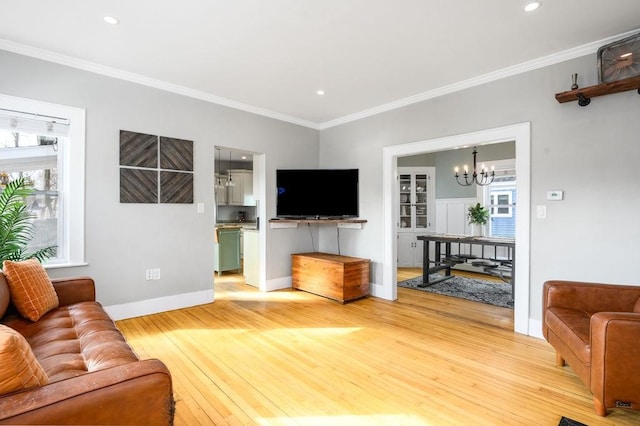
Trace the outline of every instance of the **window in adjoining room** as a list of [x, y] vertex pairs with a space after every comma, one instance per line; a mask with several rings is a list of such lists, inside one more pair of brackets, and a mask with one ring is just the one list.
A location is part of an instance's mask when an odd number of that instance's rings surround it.
[[57, 246], [57, 255], [46, 262], [46, 266], [63, 265], [76, 265], [84, 263], [84, 183], [85, 113], [81, 109], [8, 96], [0, 95], [0, 182], [7, 182], [22, 177], [35, 192], [25, 200], [33, 216], [34, 234], [28, 248], [29, 252], [48, 246]]

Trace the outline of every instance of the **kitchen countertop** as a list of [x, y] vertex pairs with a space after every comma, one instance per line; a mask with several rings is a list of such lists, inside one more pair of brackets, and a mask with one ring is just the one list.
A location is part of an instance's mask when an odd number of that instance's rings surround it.
[[221, 228], [233, 228], [240, 227], [243, 229], [256, 229], [257, 225], [256, 222], [222, 222], [216, 224], [216, 227]]

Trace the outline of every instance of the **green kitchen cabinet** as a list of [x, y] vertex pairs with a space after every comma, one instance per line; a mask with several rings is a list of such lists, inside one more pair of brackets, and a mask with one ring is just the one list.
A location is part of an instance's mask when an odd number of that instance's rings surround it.
[[216, 228], [216, 242], [214, 245], [214, 270], [220, 274], [224, 271], [233, 270], [240, 270], [240, 234], [241, 230], [239, 227], [229, 228]]

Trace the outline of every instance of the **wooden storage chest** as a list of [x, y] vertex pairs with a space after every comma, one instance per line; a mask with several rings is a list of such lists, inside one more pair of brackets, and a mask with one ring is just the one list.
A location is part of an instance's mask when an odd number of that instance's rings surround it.
[[335, 300], [343, 303], [365, 297], [369, 295], [369, 267], [370, 261], [366, 259], [318, 252], [292, 254], [292, 288], [302, 290]]

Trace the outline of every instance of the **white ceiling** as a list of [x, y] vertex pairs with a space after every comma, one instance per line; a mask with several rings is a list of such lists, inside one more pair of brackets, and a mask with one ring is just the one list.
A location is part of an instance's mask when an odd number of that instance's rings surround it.
[[[529, 15], [522, 10], [523, 0], [184, 0], [180, 2], [165, 0], [2, 0], [0, 16], [0, 48], [135, 81], [315, 128], [322, 128], [426, 98], [504, 74], [507, 67], [512, 71], [532, 66], [530, 60], [542, 64], [596, 51], [598, 44], [639, 28], [640, 0], [544, 0], [541, 8]], [[102, 20], [106, 14], [120, 19], [120, 25], [112, 26]], [[327, 91], [323, 97], [316, 94], [318, 88]]]

